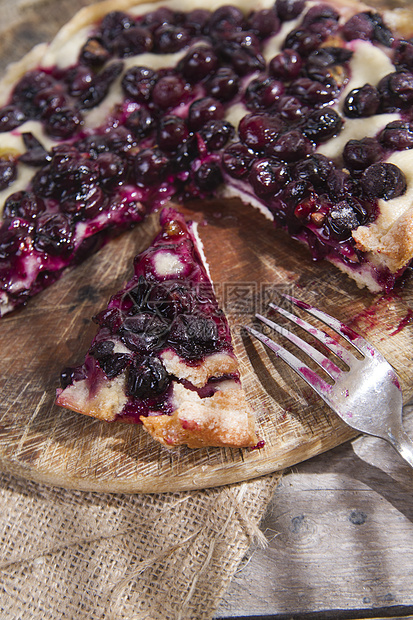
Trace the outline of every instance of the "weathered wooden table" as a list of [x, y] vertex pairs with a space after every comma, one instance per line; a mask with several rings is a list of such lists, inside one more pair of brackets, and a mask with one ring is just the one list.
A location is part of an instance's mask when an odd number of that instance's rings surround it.
[[[217, 618], [242, 618], [266, 620], [330, 619], [334, 620], [368, 618], [413, 618], [413, 472], [385, 442], [365, 435], [299, 465], [285, 473], [261, 526], [268, 540], [268, 548], [253, 548], [233, 580], [230, 588], [217, 613]], [[409, 433], [413, 434], [413, 405], [405, 408], [405, 425]]]

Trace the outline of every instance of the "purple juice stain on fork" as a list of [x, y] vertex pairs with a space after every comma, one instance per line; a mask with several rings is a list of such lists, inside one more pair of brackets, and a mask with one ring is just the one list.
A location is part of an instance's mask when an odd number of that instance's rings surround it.
[[306, 366], [302, 366], [297, 369], [307, 381], [315, 388], [325, 393], [331, 391], [332, 386], [325, 381], [313, 370]]

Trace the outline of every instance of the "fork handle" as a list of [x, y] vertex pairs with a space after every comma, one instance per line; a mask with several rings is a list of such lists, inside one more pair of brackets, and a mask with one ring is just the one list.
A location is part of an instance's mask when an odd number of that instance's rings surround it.
[[398, 431], [397, 435], [389, 435], [389, 441], [404, 460], [413, 468], [413, 441], [404, 430], [402, 427]]

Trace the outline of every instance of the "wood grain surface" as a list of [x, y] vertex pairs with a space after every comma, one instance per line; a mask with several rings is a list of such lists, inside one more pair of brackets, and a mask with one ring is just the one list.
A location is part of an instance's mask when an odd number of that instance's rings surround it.
[[[413, 279], [408, 277], [402, 289], [392, 296], [374, 296], [360, 289], [331, 265], [312, 262], [307, 251], [274, 229], [271, 223], [255, 211], [236, 201], [193, 205], [185, 209], [186, 214], [201, 223], [200, 232], [219, 297], [229, 317], [246, 392], [257, 414], [258, 435], [265, 441], [264, 449], [251, 451], [217, 448], [190, 450], [185, 447], [169, 450], [158, 445], [138, 426], [107, 424], [55, 407], [54, 400], [60, 372], [64, 366], [80, 363], [95, 331], [91, 318], [130, 275], [132, 257], [149, 243], [156, 228], [156, 218], [152, 218], [132, 232], [122, 235], [78, 268], [68, 273], [57, 283], [29, 303], [27, 307], [2, 319], [0, 326], [1, 357], [0, 362], [0, 466], [9, 472], [39, 481], [75, 489], [122, 492], [153, 492], [201, 488], [229, 483], [251, 478], [292, 465], [336, 446], [354, 436], [354, 432], [341, 422], [295, 375], [243, 335], [239, 325], [251, 322], [254, 310], [263, 310], [267, 301], [281, 292], [290, 292], [345, 321], [371, 340], [397, 369], [406, 401], [413, 395], [412, 358], [413, 329], [410, 319], [413, 302]], [[46, 3], [35, 12], [27, 8], [26, 27], [49, 6], [51, 36], [67, 10], [76, 3]], [[17, 22], [10, 31], [11, 39], [27, 44], [22, 34], [22, 22]], [[12, 46], [6, 37], [3, 42], [3, 59]]]
[[[363, 436], [298, 465], [286, 472], [277, 488], [261, 524], [269, 546], [254, 545], [244, 558], [214, 618], [246, 618], [266, 620], [341, 620], [373, 618], [413, 619], [413, 592], [412, 585], [413, 563], [413, 471], [384, 440]], [[413, 433], [413, 407], [407, 406], [404, 416], [407, 431]]]

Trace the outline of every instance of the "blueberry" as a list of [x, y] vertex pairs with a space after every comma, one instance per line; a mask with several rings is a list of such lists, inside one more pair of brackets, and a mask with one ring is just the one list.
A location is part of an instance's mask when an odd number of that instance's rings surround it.
[[361, 12], [351, 17], [343, 26], [341, 31], [344, 38], [348, 40], [360, 39], [369, 41], [373, 39], [374, 35], [374, 23], [370, 18], [370, 14], [367, 12]]
[[379, 133], [379, 142], [386, 148], [393, 150], [404, 150], [413, 148], [413, 126], [408, 122], [396, 120], [390, 123]]
[[304, 17], [301, 24], [301, 27], [311, 33], [314, 33], [322, 37], [323, 40], [334, 36], [338, 28], [338, 23], [339, 15], [336, 9], [330, 5], [326, 4], [321, 4], [309, 8]]
[[276, 0], [275, 5], [276, 11], [279, 17], [283, 21], [288, 21], [296, 18], [300, 15], [304, 8], [305, 4], [305, 0]]
[[18, 217], [30, 221], [45, 211], [45, 205], [43, 200], [32, 192], [28, 191], [21, 191], [11, 194], [6, 200], [3, 213], [5, 218], [13, 218]]
[[135, 26], [121, 32], [115, 39], [112, 44], [113, 51], [118, 57], [125, 58], [151, 51], [153, 44], [153, 38], [150, 31], [140, 26]]
[[147, 309], [147, 302], [151, 289], [151, 285], [141, 276], [140, 276], [136, 285], [126, 291], [122, 294], [121, 307], [122, 310], [131, 314], [135, 314], [144, 310]]
[[128, 396], [141, 399], [146, 399], [163, 393], [168, 387], [170, 383], [170, 378], [160, 359], [153, 356], [147, 356], [136, 359], [129, 367], [127, 382], [127, 387], [126, 391]]
[[124, 353], [114, 353], [114, 342], [110, 341], [101, 341], [93, 344], [89, 352], [97, 361], [100, 367], [104, 372], [108, 379], [113, 379], [123, 371], [124, 371], [130, 362], [130, 357]]
[[146, 187], [156, 184], [158, 184], [163, 181], [167, 173], [169, 165], [169, 159], [158, 149], [150, 149], [149, 148], [141, 151], [135, 156], [133, 164], [133, 179], [139, 186]]
[[127, 368], [130, 363], [131, 359], [127, 354], [123, 353], [115, 353], [99, 360], [99, 366], [101, 367], [108, 379], [113, 379], [121, 373]]
[[413, 41], [402, 40], [398, 42], [395, 50], [394, 63], [399, 70], [406, 71], [413, 71]]
[[169, 331], [169, 322], [155, 314], [146, 312], [140, 312], [140, 313], [127, 317], [124, 321], [118, 333], [119, 333], [123, 342], [130, 350], [134, 351], [147, 352], [156, 350], [162, 348]]
[[360, 172], [372, 164], [380, 161], [383, 155], [383, 150], [377, 139], [368, 137], [360, 140], [351, 140], [345, 144], [343, 152], [343, 160], [346, 167], [356, 173]]
[[224, 151], [222, 157], [222, 161], [224, 168], [229, 175], [234, 178], [239, 179], [246, 177], [251, 167], [254, 157], [250, 150], [242, 143], [238, 142], [230, 145]]
[[248, 16], [247, 23], [247, 29], [260, 39], [262, 40], [279, 32], [281, 26], [279, 18], [273, 7], [269, 9], [263, 9], [254, 11]]
[[360, 39], [369, 41], [370, 40], [374, 41], [388, 47], [391, 47], [393, 43], [393, 36], [389, 28], [384, 23], [380, 14], [370, 11], [359, 13], [350, 18], [344, 25], [342, 29], [342, 33], [345, 39], [349, 40]]
[[265, 109], [273, 107], [282, 95], [283, 95], [285, 88], [282, 82], [269, 77], [264, 76], [262, 77], [258, 77], [250, 81], [244, 93], [245, 102], [248, 108], [254, 110]]
[[292, 49], [285, 49], [270, 60], [268, 69], [270, 74], [275, 78], [284, 81], [290, 81], [298, 77], [299, 74], [303, 65], [301, 57], [297, 51]]
[[188, 44], [190, 40], [189, 32], [184, 27], [171, 24], [162, 24], [154, 31], [154, 51], [161, 54], [176, 53]]
[[94, 217], [107, 205], [107, 199], [101, 187], [94, 185], [85, 185], [76, 192], [61, 201], [60, 205], [62, 212], [69, 214], [75, 219], [87, 220]]
[[108, 61], [110, 57], [110, 53], [107, 48], [103, 45], [101, 40], [97, 37], [89, 37], [82, 47], [80, 51], [79, 58], [79, 62], [86, 65], [96, 68], [98, 68], [104, 64]]
[[[78, 191], [91, 186], [95, 184], [99, 175], [97, 166], [94, 161], [85, 156], [83, 156], [73, 147], [66, 148], [64, 144], [52, 149], [52, 158], [49, 169], [51, 178], [60, 190], [60, 199], [64, 195], [72, 195]], [[41, 170], [45, 171], [49, 168], [45, 167]]]
[[196, 304], [197, 297], [195, 288], [191, 286], [187, 286], [181, 281], [170, 280], [162, 283], [156, 284], [151, 288], [147, 300], [147, 307], [153, 312], [169, 320], [173, 320], [178, 313], [192, 313]]
[[204, 46], [200, 46], [188, 52], [178, 64], [178, 69], [187, 80], [192, 83], [198, 82], [210, 75], [214, 75], [218, 65], [218, 59], [214, 51], [211, 47]]
[[378, 112], [380, 105], [380, 95], [378, 89], [369, 84], [366, 84], [362, 87], [354, 89], [346, 96], [343, 108], [344, 113], [347, 117], [352, 118], [366, 117], [374, 115]]
[[394, 41], [394, 37], [390, 29], [387, 27], [379, 13], [370, 13], [370, 18], [373, 22], [374, 26], [373, 40], [378, 43], [387, 47], [392, 48]]
[[95, 162], [98, 170], [99, 178], [99, 184], [106, 190], [110, 190], [122, 183], [126, 175], [127, 170], [125, 161], [118, 155], [112, 152], [104, 152], [97, 155]]
[[66, 98], [61, 88], [53, 86], [42, 90], [37, 93], [33, 100], [33, 105], [36, 110], [36, 117], [46, 120], [54, 113], [59, 111], [67, 106]]
[[0, 157], [0, 191], [4, 190], [11, 185], [16, 178], [17, 174], [17, 166], [15, 158], [10, 158]]
[[121, 155], [127, 154], [132, 148], [137, 146], [137, 142], [131, 131], [125, 126], [120, 125], [109, 129], [101, 136], [101, 145], [105, 145], [103, 150], [117, 153]]
[[392, 105], [397, 109], [402, 109], [410, 107], [413, 102], [413, 75], [409, 72], [400, 71], [389, 74], [380, 81], [378, 88], [382, 89], [385, 102], [391, 109]]
[[195, 173], [195, 182], [198, 188], [205, 192], [209, 194], [213, 193], [221, 184], [223, 180], [221, 169], [218, 163], [213, 161], [207, 161], [202, 163]]
[[99, 325], [104, 328], [108, 328], [111, 333], [114, 334], [116, 333], [121, 325], [123, 318], [122, 312], [119, 308], [115, 307], [111, 307], [104, 310], [99, 313], [93, 317], [93, 321]]
[[285, 95], [279, 99], [277, 107], [278, 111], [279, 119], [283, 121], [292, 122], [301, 122], [306, 117], [308, 113], [308, 109], [300, 100], [295, 97], [291, 95]]
[[184, 15], [178, 11], [174, 11], [167, 7], [161, 7], [145, 14], [141, 22], [141, 25], [146, 28], [153, 32], [163, 24], [172, 24], [176, 25], [184, 21]]
[[249, 174], [248, 179], [258, 197], [262, 197], [276, 193], [291, 180], [288, 168], [285, 164], [280, 164], [280, 162], [271, 158], [261, 158], [254, 161]]
[[266, 147], [276, 140], [282, 131], [283, 126], [279, 119], [275, 116], [271, 116], [260, 113], [245, 115], [240, 122], [238, 130], [241, 141], [249, 148], [257, 152], [265, 151]]
[[174, 75], [167, 75], [160, 78], [153, 87], [152, 98], [153, 103], [163, 109], [174, 107], [183, 102], [188, 91], [185, 82], [180, 76]]
[[121, 73], [124, 65], [122, 61], [116, 61], [108, 65], [100, 72], [94, 76], [87, 90], [82, 93], [79, 99], [81, 108], [88, 109], [95, 107], [101, 103], [108, 93], [111, 85]]
[[19, 161], [27, 165], [32, 166], [42, 166], [46, 164], [51, 161], [51, 156], [33, 134], [29, 133], [23, 133], [22, 135], [24, 143], [27, 149], [26, 153], [19, 156]]
[[114, 341], [101, 341], [93, 344], [89, 352], [95, 359], [99, 360], [113, 353], [114, 347]]
[[293, 129], [283, 133], [276, 139], [274, 143], [269, 144], [266, 150], [270, 154], [286, 162], [294, 162], [304, 157], [310, 153], [312, 149], [311, 144], [307, 137], [298, 129]]
[[16, 105], [29, 118], [36, 118], [38, 112], [33, 103], [34, 99], [38, 93], [50, 87], [54, 86], [55, 82], [52, 76], [39, 69], [26, 72], [13, 89], [12, 95], [10, 103]]
[[206, 316], [190, 314], [181, 314], [176, 317], [171, 326], [169, 338], [169, 342], [177, 351], [181, 356], [187, 359], [199, 359], [203, 356], [216, 350], [218, 343], [218, 329], [215, 321], [211, 318]]
[[217, 41], [217, 47], [218, 55], [226, 64], [230, 64], [238, 76], [244, 76], [254, 71], [262, 71], [265, 67], [265, 60], [261, 53], [259, 41], [256, 36], [251, 33], [245, 32], [237, 32], [226, 39]]
[[134, 19], [122, 11], [111, 11], [104, 16], [100, 25], [99, 34], [106, 46], [111, 50], [112, 43], [122, 32], [131, 28], [135, 25]]
[[224, 109], [221, 103], [211, 97], [205, 97], [195, 100], [189, 107], [187, 121], [189, 127], [192, 131], [196, 131], [200, 129], [209, 121], [223, 118], [224, 114]]
[[192, 36], [198, 36], [202, 34], [205, 34], [207, 27], [211, 14], [209, 10], [205, 9], [195, 9], [185, 14], [185, 25], [187, 29]]
[[80, 130], [83, 123], [83, 119], [80, 112], [71, 108], [63, 108], [53, 113], [47, 120], [45, 124], [45, 130], [48, 135], [49, 136], [54, 139], [67, 139], [74, 136], [75, 133]]
[[294, 178], [298, 181], [305, 181], [311, 184], [316, 188], [323, 188], [329, 175], [334, 167], [333, 162], [322, 154], [315, 153], [310, 155], [302, 161], [297, 164], [294, 169]]
[[72, 67], [65, 73], [64, 78], [67, 88], [69, 94], [74, 97], [79, 97], [89, 88], [94, 76], [93, 70], [89, 67], [79, 64]]
[[14, 129], [26, 121], [26, 116], [23, 111], [14, 105], [8, 105], [0, 109], [0, 132], [6, 132], [10, 131]]
[[222, 149], [235, 134], [235, 130], [231, 123], [227, 121], [218, 119], [214, 119], [209, 121], [201, 128], [199, 132], [208, 150], [213, 151]]
[[347, 62], [352, 58], [353, 52], [343, 47], [326, 46], [312, 52], [308, 57], [307, 62], [307, 67], [309, 66], [320, 69], [343, 64]]
[[21, 218], [15, 218], [11, 219], [3, 219], [0, 229], [0, 259], [8, 259], [16, 255], [16, 253], [24, 247], [30, 246], [33, 232], [33, 224]]
[[336, 92], [330, 87], [318, 81], [302, 77], [304, 78], [299, 78], [292, 82], [289, 88], [288, 93], [296, 97], [306, 104], [313, 105], [323, 105], [332, 102], [336, 96]]
[[127, 118], [125, 122], [125, 126], [138, 138], [142, 138], [148, 135], [156, 126], [154, 118], [148, 109], [141, 107], [131, 113]]
[[287, 36], [284, 43], [284, 48], [292, 49], [298, 52], [302, 57], [306, 57], [320, 46], [323, 41], [323, 36], [317, 32], [311, 32], [305, 29], [297, 28], [291, 31]]
[[49, 253], [53, 255], [63, 255], [73, 250], [73, 233], [71, 224], [69, 218], [63, 214], [58, 213], [56, 214], [42, 214], [37, 219], [37, 223], [34, 244], [37, 250]]
[[345, 198], [349, 195], [353, 193], [354, 189], [354, 181], [348, 172], [342, 169], [337, 169], [333, 168], [329, 174], [326, 180], [326, 184], [327, 190], [331, 197], [336, 200], [341, 200]]
[[332, 108], [324, 107], [319, 110], [315, 110], [308, 118], [303, 128], [303, 132], [308, 138], [317, 143], [321, 143], [326, 141], [337, 135], [340, 132], [343, 125], [343, 121], [339, 114]]
[[67, 367], [63, 369], [60, 375], [60, 384], [62, 389], [64, 389], [70, 385], [71, 385], [76, 381], [80, 381], [86, 378], [86, 373], [85, 369], [81, 366], [75, 368], [71, 367]]
[[361, 178], [361, 184], [367, 196], [374, 198], [381, 198], [385, 200], [390, 200], [403, 194], [406, 190], [407, 185], [405, 176], [402, 170], [392, 163], [385, 162], [383, 163], [376, 163], [369, 166], [364, 172]]
[[171, 151], [175, 151], [178, 146], [188, 137], [188, 129], [184, 119], [174, 115], [166, 115], [159, 121], [157, 132], [157, 141], [158, 145], [161, 149], [169, 152]]
[[208, 27], [209, 33], [213, 35], [219, 35], [224, 34], [238, 30], [241, 30], [244, 24], [244, 16], [241, 10], [234, 6], [229, 5], [225, 5], [216, 9], [212, 14], [209, 20]]
[[171, 162], [173, 167], [177, 172], [186, 171], [190, 168], [191, 165], [198, 156], [199, 154], [199, 146], [196, 134], [190, 134], [188, 138], [176, 149], [172, 162]]
[[229, 67], [219, 67], [215, 73], [211, 75], [209, 79], [205, 83], [205, 89], [209, 95], [222, 102], [230, 101], [238, 93], [240, 85], [240, 80], [237, 74]]
[[135, 101], [143, 103], [150, 102], [153, 88], [156, 82], [157, 76], [156, 72], [149, 68], [142, 66], [135, 66], [128, 69], [123, 76], [121, 84], [123, 91], [127, 97], [129, 97]]
[[327, 216], [327, 223], [333, 236], [339, 240], [343, 241], [351, 237], [351, 232], [361, 224], [365, 222], [367, 218], [367, 214], [362, 205], [352, 197], [347, 200], [344, 200], [334, 205], [333, 206]]

